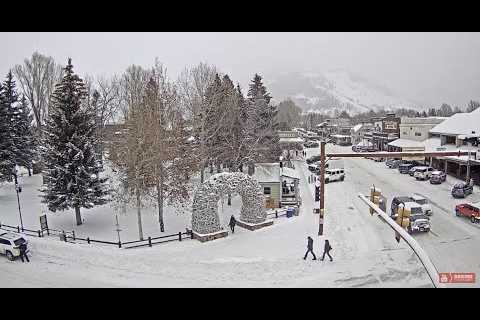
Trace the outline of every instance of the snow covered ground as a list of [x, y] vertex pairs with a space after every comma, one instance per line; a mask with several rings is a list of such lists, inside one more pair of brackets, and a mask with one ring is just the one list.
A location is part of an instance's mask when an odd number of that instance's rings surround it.
[[[479, 228], [464, 219], [455, 217], [452, 212], [454, 201], [449, 195], [449, 185], [436, 186], [414, 180], [371, 160], [345, 160], [347, 175], [346, 181], [327, 184], [326, 191], [325, 235], [318, 238], [318, 216], [313, 214], [313, 184], [306, 183], [309, 172], [303, 161], [296, 161], [295, 166], [302, 180], [300, 185], [303, 204], [299, 217], [275, 219], [273, 226], [252, 232], [240, 228], [225, 238], [206, 243], [190, 240], [159, 245], [152, 248], [122, 249], [83, 244], [64, 243], [54, 238], [46, 239], [29, 238], [32, 252], [32, 263], [11, 262], [0, 256], [0, 287], [191, 287], [427, 287], [431, 286], [430, 281], [418, 259], [402, 240], [398, 245], [391, 230], [377, 218], [370, 216], [367, 207], [356, 197], [359, 192], [367, 193], [372, 183], [381, 188], [390, 200], [393, 195], [417, 192], [427, 196], [433, 203], [432, 232], [416, 236], [441, 272], [480, 272], [480, 260], [478, 242]], [[60, 213], [48, 216], [52, 227], [74, 228], [78, 234], [116, 239], [113, 209], [105, 206], [84, 212], [85, 224], [79, 227], [73, 226], [74, 220], [73, 214]], [[38, 213], [42, 210], [38, 196], [39, 177], [24, 178], [22, 200], [25, 225], [38, 224]], [[16, 225], [18, 220], [15, 195], [11, 186], [0, 186], [0, 221]], [[306, 238], [310, 234], [314, 239], [314, 252], [321, 256], [324, 239], [328, 238], [331, 242], [334, 262], [302, 260], [306, 247]], [[182, 231], [190, 224], [190, 217], [170, 211], [165, 214], [167, 233]], [[122, 240], [138, 238], [135, 211], [129, 211], [126, 216], [121, 216]], [[145, 235], [159, 234], [157, 219], [153, 207], [144, 214]], [[223, 221], [232, 213], [237, 213], [240, 199], [236, 196], [232, 207], [224, 206]], [[480, 190], [475, 190], [473, 197], [480, 197]], [[319, 150], [309, 149], [310, 154]]]

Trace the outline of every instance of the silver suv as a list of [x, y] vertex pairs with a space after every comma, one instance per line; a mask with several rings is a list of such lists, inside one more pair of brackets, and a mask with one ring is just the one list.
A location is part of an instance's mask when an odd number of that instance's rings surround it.
[[[0, 233], [0, 254], [6, 255], [9, 260], [12, 261], [19, 257], [20, 257], [20, 245], [25, 244], [27, 245], [29, 243], [22, 236], [12, 233]], [[29, 253], [28, 247], [26, 253]]]

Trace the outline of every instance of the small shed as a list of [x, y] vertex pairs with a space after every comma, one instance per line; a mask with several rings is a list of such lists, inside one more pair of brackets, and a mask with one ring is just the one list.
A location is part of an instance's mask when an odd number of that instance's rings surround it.
[[300, 200], [298, 187], [299, 183], [299, 178], [295, 170], [287, 167], [280, 168], [280, 163], [258, 163], [254, 165], [255, 169], [251, 177], [258, 181], [262, 187], [265, 198], [265, 206], [271, 208], [278, 208], [285, 204], [298, 204]]

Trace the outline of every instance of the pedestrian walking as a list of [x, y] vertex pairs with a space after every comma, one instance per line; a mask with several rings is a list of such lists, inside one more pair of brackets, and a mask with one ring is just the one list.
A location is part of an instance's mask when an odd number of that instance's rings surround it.
[[229, 225], [233, 235], [234, 232], [234, 229], [236, 224], [236, 220], [234, 216], [232, 215], [230, 219]]
[[316, 260], [316, 257], [313, 251], [313, 240], [309, 235], [307, 238], [307, 251], [304, 256], [303, 259], [306, 260], [308, 253], [311, 253], [313, 255], [313, 259], [311, 260]]
[[334, 261], [333, 260], [329, 252], [333, 249], [332, 248], [329, 242], [329, 240], [325, 240], [324, 250], [321, 260], [322, 262], [324, 259], [326, 253], [330, 259], [330, 261]]
[[27, 250], [27, 245], [24, 243], [23, 243], [19, 246], [20, 252], [20, 257], [22, 261], [23, 264], [24, 262], [24, 257], [28, 263], [29, 262], [30, 262], [26, 252]]

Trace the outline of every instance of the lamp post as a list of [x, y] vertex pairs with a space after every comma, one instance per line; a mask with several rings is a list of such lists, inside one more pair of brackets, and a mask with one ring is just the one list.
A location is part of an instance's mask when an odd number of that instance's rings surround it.
[[21, 228], [23, 232], [23, 221], [21, 211], [21, 209], [19, 197], [19, 193], [21, 192], [21, 188], [18, 183], [18, 181], [16, 165], [15, 166], [12, 173], [15, 181], [15, 187], [17, 198], [18, 207], [20, 220]]

